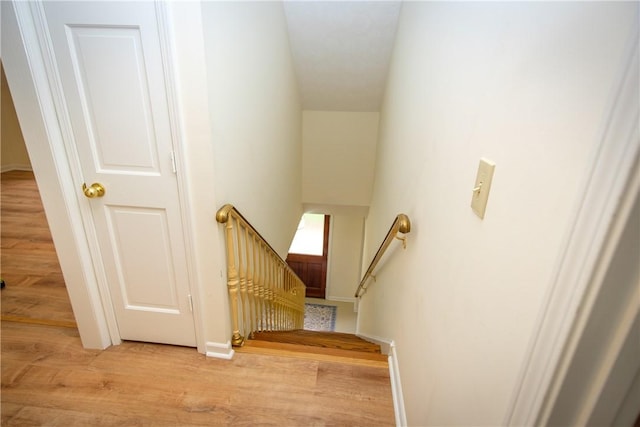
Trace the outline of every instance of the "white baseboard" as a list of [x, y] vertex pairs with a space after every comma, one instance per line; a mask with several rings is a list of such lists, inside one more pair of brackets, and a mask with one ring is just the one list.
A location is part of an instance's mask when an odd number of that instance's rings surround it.
[[223, 344], [221, 343], [210, 342], [206, 342], [205, 349], [205, 353], [207, 357], [211, 357], [216, 358], [228, 360], [232, 359], [235, 352], [234, 351], [230, 342], [230, 340]]
[[356, 332], [356, 336], [357, 336], [363, 339], [374, 343], [380, 345], [382, 353], [386, 355], [390, 355], [391, 349], [392, 344], [393, 346], [393, 341], [389, 340], [379, 337], [360, 333]]
[[374, 343], [380, 345], [382, 353], [388, 355], [388, 362], [393, 401], [396, 426], [405, 426], [407, 425], [405, 408], [397, 356], [395, 344], [393, 340], [388, 340], [380, 337], [357, 333], [356, 335], [361, 338]]
[[390, 350], [388, 359], [390, 378], [394, 408], [395, 419], [397, 427], [407, 426], [407, 422], [402, 389], [395, 344], [392, 340], [390, 344]]
[[7, 164], [5, 165], [1, 165], [0, 168], [0, 173], [2, 173], [12, 171], [32, 171], [32, 166], [28, 164]]
[[325, 300], [329, 301], [346, 302], [351, 303], [355, 303], [356, 299], [355, 298], [343, 297], [326, 296], [325, 299]]

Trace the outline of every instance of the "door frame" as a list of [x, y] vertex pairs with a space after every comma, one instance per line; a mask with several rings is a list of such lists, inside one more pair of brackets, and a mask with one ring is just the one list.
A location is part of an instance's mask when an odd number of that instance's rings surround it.
[[[511, 426], [534, 425], [547, 425], [554, 409], [560, 404], [559, 397], [564, 386], [576, 381], [569, 370], [573, 366], [585, 366], [597, 373], [582, 396], [570, 396], [571, 404], [567, 412], [579, 425], [586, 424], [600, 404], [619, 405], [620, 410], [629, 411], [629, 405], [622, 400], [631, 388], [621, 382], [610, 384], [606, 383], [614, 374], [627, 373], [618, 362], [627, 344], [636, 337], [628, 335], [640, 314], [640, 305], [635, 301], [627, 301], [625, 307], [609, 307], [625, 314], [619, 318], [611, 316], [599, 325], [600, 330], [611, 331], [617, 338], [611, 347], [603, 347], [597, 355], [577, 352], [579, 343], [585, 340], [596, 340], [601, 337], [594, 328], [589, 328], [589, 320], [593, 318], [595, 307], [606, 302], [607, 292], [601, 292], [606, 282], [606, 273], [611, 265], [628, 221], [636, 198], [640, 191], [640, 106], [636, 97], [640, 90], [640, 78], [636, 72], [640, 67], [640, 27], [636, 23], [629, 41], [619, 77], [612, 98], [603, 115], [605, 120], [601, 131], [598, 149], [594, 152], [591, 166], [581, 192], [582, 198], [576, 209], [573, 224], [566, 238], [542, 311], [534, 328], [523, 365], [502, 424]], [[640, 382], [636, 379], [634, 392], [639, 394]], [[625, 290], [637, 284], [625, 283]], [[615, 402], [604, 399], [615, 396]], [[636, 368], [640, 370], [640, 361], [636, 361]]]
[[[56, 66], [50, 39], [47, 34], [43, 7], [41, 3], [12, 2], [3, 2], [3, 55], [7, 60], [5, 66], [18, 114], [28, 126], [21, 126], [49, 223], [83, 345], [87, 348], [104, 348], [122, 343], [120, 337], [89, 204], [79, 195], [80, 184], [83, 180], [78, 157], [73, 145], [73, 135]], [[180, 111], [176, 99], [176, 79], [174, 68], [175, 55], [171, 41], [169, 18], [166, 3], [154, 2], [158, 28], [173, 145], [176, 155], [179, 204], [182, 220], [182, 229], [185, 243], [190, 292], [194, 301], [193, 315], [198, 351], [204, 352], [201, 315], [195, 278], [192, 235], [187, 213], [189, 193], [184, 174], [185, 169], [183, 132], [180, 128]]]
[[320, 258], [322, 259], [321, 276], [321, 284], [322, 296], [308, 296], [312, 298], [317, 298], [326, 299], [326, 288], [327, 280], [329, 243], [331, 226], [332, 223], [330, 214], [324, 214], [323, 223], [323, 255], [315, 255], [292, 253], [287, 254], [286, 260], [287, 264], [289, 261], [298, 262], [305, 264], [313, 260]]

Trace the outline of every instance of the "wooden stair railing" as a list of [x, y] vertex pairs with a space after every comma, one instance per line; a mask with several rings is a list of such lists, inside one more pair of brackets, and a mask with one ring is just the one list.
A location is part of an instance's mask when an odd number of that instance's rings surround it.
[[225, 226], [226, 253], [227, 259], [227, 283], [230, 299], [232, 323], [232, 345], [236, 347], [242, 346], [246, 337], [260, 331], [279, 331], [301, 329], [304, 324], [305, 285], [287, 264], [234, 206], [226, 204], [216, 212], [216, 220]]
[[403, 242], [403, 247], [406, 248], [406, 236], [398, 236], [398, 233], [408, 234], [411, 230], [411, 223], [409, 218], [407, 215], [400, 213], [395, 218], [385, 238], [376, 253], [361, 281], [355, 293], [355, 298], [360, 298], [367, 289], [366, 284], [369, 278], [373, 277], [375, 279], [373, 272], [375, 268], [389, 246], [395, 238]]

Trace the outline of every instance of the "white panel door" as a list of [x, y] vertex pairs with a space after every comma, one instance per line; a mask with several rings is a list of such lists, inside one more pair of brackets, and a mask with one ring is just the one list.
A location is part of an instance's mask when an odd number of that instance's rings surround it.
[[90, 204], [105, 272], [121, 339], [195, 346], [196, 342], [190, 295], [177, 181], [173, 159], [173, 145], [163, 61], [154, 2], [44, 2], [44, 11], [73, 131], [73, 137], [83, 176], [88, 186], [96, 182], [102, 184], [106, 190], [103, 196], [85, 200]]

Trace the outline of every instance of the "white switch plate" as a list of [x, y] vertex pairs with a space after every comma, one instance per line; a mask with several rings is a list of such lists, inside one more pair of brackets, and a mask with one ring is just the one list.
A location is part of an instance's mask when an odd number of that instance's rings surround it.
[[494, 162], [481, 157], [479, 165], [476, 179], [473, 191], [471, 206], [474, 213], [482, 219], [484, 218], [488, 198], [495, 166]]

